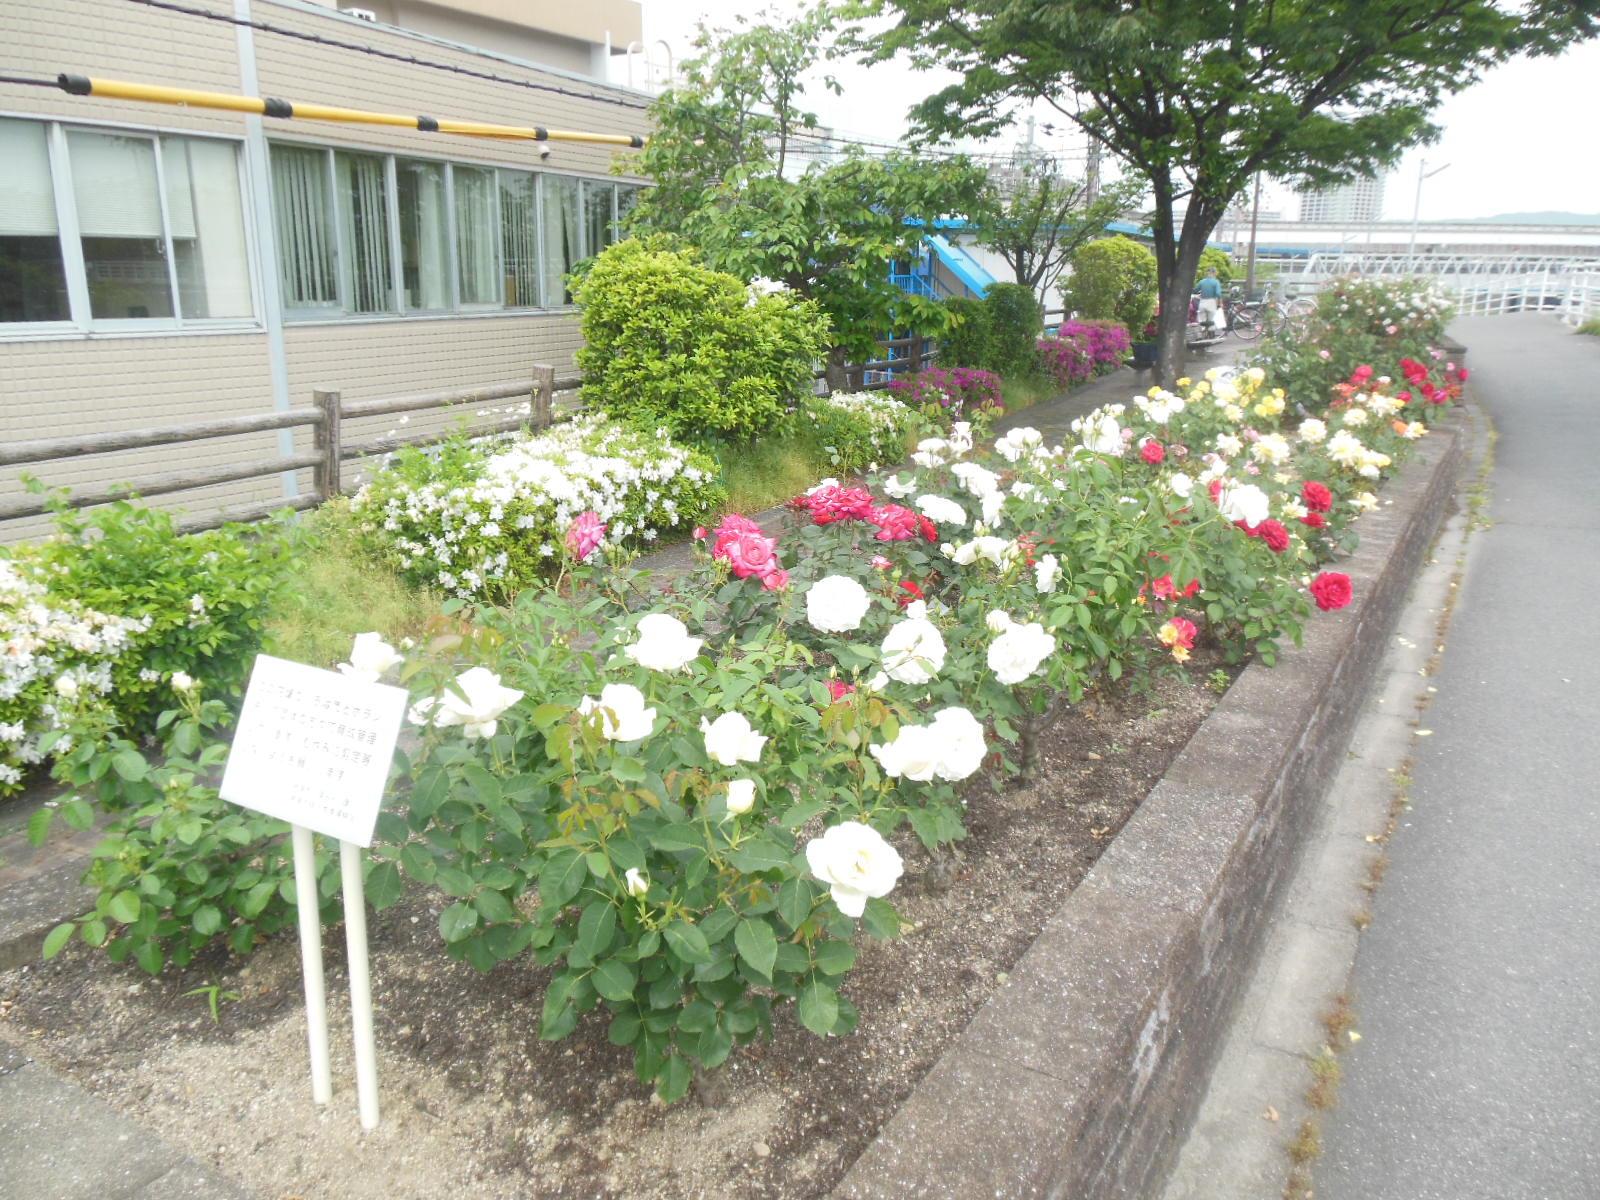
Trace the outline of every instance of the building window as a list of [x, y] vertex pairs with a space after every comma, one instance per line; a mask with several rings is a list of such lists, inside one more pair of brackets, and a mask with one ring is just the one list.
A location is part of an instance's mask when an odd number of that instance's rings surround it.
[[386, 168], [383, 157], [339, 152], [334, 155], [343, 259], [348, 265], [340, 282], [350, 311], [363, 314], [389, 312], [396, 307], [391, 275]]
[[443, 165], [435, 162], [397, 160], [396, 166], [402, 272], [402, 302], [406, 310], [447, 310], [450, 306], [450, 260], [446, 173]]
[[340, 304], [336, 252], [336, 237], [332, 220], [331, 187], [326, 152], [274, 144], [271, 148], [271, 169], [275, 227], [284, 306], [291, 310], [337, 310]]
[[542, 195], [542, 213], [544, 237], [543, 274], [544, 279], [543, 302], [548, 308], [572, 303], [572, 298], [564, 277], [583, 256], [579, 179], [547, 175], [543, 178]]
[[272, 193], [285, 307], [290, 317], [451, 312], [562, 306], [572, 303], [564, 278], [576, 265], [620, 238], [620, 221], [637, 200], [638, 187], [513, 169], [358, 153], [274, 143], [271, 148]]
[[505, 303], [507, 307], [536, 307], [539, 303], [538, 178], [531, 173], [501, 170], [498, 174], [504, 270]]
[[55, 206], [46, 127], [42, 123], [0, 119], [0, 161], [8, 165], [0, 175], [0, 323], [63, 322], [71, 319], [66, 273]]
[[254, 314], [237, 145], [213, 140], [62, 127], [55, 123], [0, 119], [0, 319], [0, 324], [74, 323], [79, 329], [125, 328], [128, 321], [178, 327], [190, 322], [248, 319]]
[[498, 252], [497, 187], [494, 170], [452, 165], [452, 175], [460, 303], [464, 306], [496, 306], [501, 303]]

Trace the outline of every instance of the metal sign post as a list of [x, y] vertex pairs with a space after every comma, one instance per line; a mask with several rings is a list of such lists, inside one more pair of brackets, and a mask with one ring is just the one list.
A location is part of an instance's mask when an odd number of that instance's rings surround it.
[[314, 1103], [325, 1104], [332, 1098], [318, 884], [315, 867], [314, 833], [338, 839], [347, 942], [359, 1113], [362, 1127], [371, 1130], [379, 1123], [376, 1059], [361, 849], [370, 845], [408, 696], [404, 689], [360, 680], [265, 655], [257, 655], [219, 793], [225, 800], [290, 822]]

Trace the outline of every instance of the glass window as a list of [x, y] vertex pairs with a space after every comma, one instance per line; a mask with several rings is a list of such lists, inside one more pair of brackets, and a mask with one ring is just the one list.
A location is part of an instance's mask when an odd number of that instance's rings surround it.
[[449, 308], [449, 250], [445, 171], [443, 163], [402, 160], [396, 162], [397, 196], [399, 212], [403, 300], [406, 310], [440, 310]]
[[270, 148], [274, 217], [284, 306], [289, 309], [337, 309], [339, 305], [336, 240], [333, 224], [327, 156], [326, 151], [274, 144]]
[[0, 162], [6, 165], [0, 173], [0, 323], [17, 322], [69, 321], [70, 308], [53, 192], [47, 141], [47, 127], [42, 123], [0, 119]]
[[178, 284], [180, 313], [183, 318], [249, 317], [253, 312], [236, 149], [229, 143], [181, 138], [162, 138], [161, 147], [174, 260]]
[[335, 172], [339, 206], [340, 243], [347, 269], [342, 273], [348, 311], [358, 313], [375, 313], [395, 310], [390, 263], [386, 167], [384, 157], [340, 152], [335, 153]]
[[459, 298], [463, 305], [499, 304], [501, 300], [497, 261], [496, 228], [496, 183], [494, 170], [457, 166], [452, 168], [456, 229], [456, 250], [459, 267]]
[[582, 227], [578, 179], [545, 174], [542, 181], [543, 228], [544, 245], [543, 264], [544, 279], [543, 300], [545, 306], [554, 307], [571, 303], [571, 294], [565, 283], [565, 276], [582, 256], [581, 245]]
[[540, 303], [539, 290], [537, 218], [537, 177], [527, 172], [500, 171], [499, 176], [500, 203], [505, 289], [505, 304], [509, 307], [535, 307]]
[[582, 184], [586, 233], [585, 256], [590, 257], [598, 254], [615, 240], [613, 209], [613, 184], [587, 181]]
[[153, 139], [70, 130], [68, 137], [75, 200], [92, 316], [97, 319], [172, 318], [175, 314], [162, 220]]
[[617, 211], [618, 241], [626, 235], [626, 219], [637, 206], [643, 189], [637, 186], [621, 184], [617, 186]]

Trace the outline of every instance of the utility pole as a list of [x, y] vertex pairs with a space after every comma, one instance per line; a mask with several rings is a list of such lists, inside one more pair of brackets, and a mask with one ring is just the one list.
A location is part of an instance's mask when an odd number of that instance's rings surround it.
[[1420, 203], [1423, 183], [1426, 179], [1438, 174], [1448, 168], [1449, 163], [1444, 164], [1431, 171], [1426, 171], [1427, 160], [1423, 159], [1419, 164], [1418, 178], [1407, 257], [1407, 270], [1411, 269], [1414, 258], [1420, 215]]
[[1098, 140], [1091, 137], [1089, 141], [1088, 154], [1085, 178], [1086, 202], [1092, 204], [1097, 199], [1100, 188], [1101, 144]]
[[1261, 176], [1258, 171], [1255, 180], [1251, 212], [1250, 233], [1250, 243], [1247, 262], [1245, 293], [1247, 299], [1253, 296], [1255, 291], [1256, 249], [1261, 188]]

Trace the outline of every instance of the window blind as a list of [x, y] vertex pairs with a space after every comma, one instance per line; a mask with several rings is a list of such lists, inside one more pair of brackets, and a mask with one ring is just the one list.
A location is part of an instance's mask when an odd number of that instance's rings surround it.
[[77, 131], [67, 132], [74, 192], [81, 236], [162, 240], [163, 236], [153, 141], [148, 139]]
[[326, 152], [274, 144], [271, 148], [271, 167], [274, 213], [284, 305], [291, 308], [337, 307], [338, 298]]
[[0, 170], [0, 236], [50, 236], [58, 232], [45, 124], [0, 118], [0, 164], [4, 164], [4, 170]]

